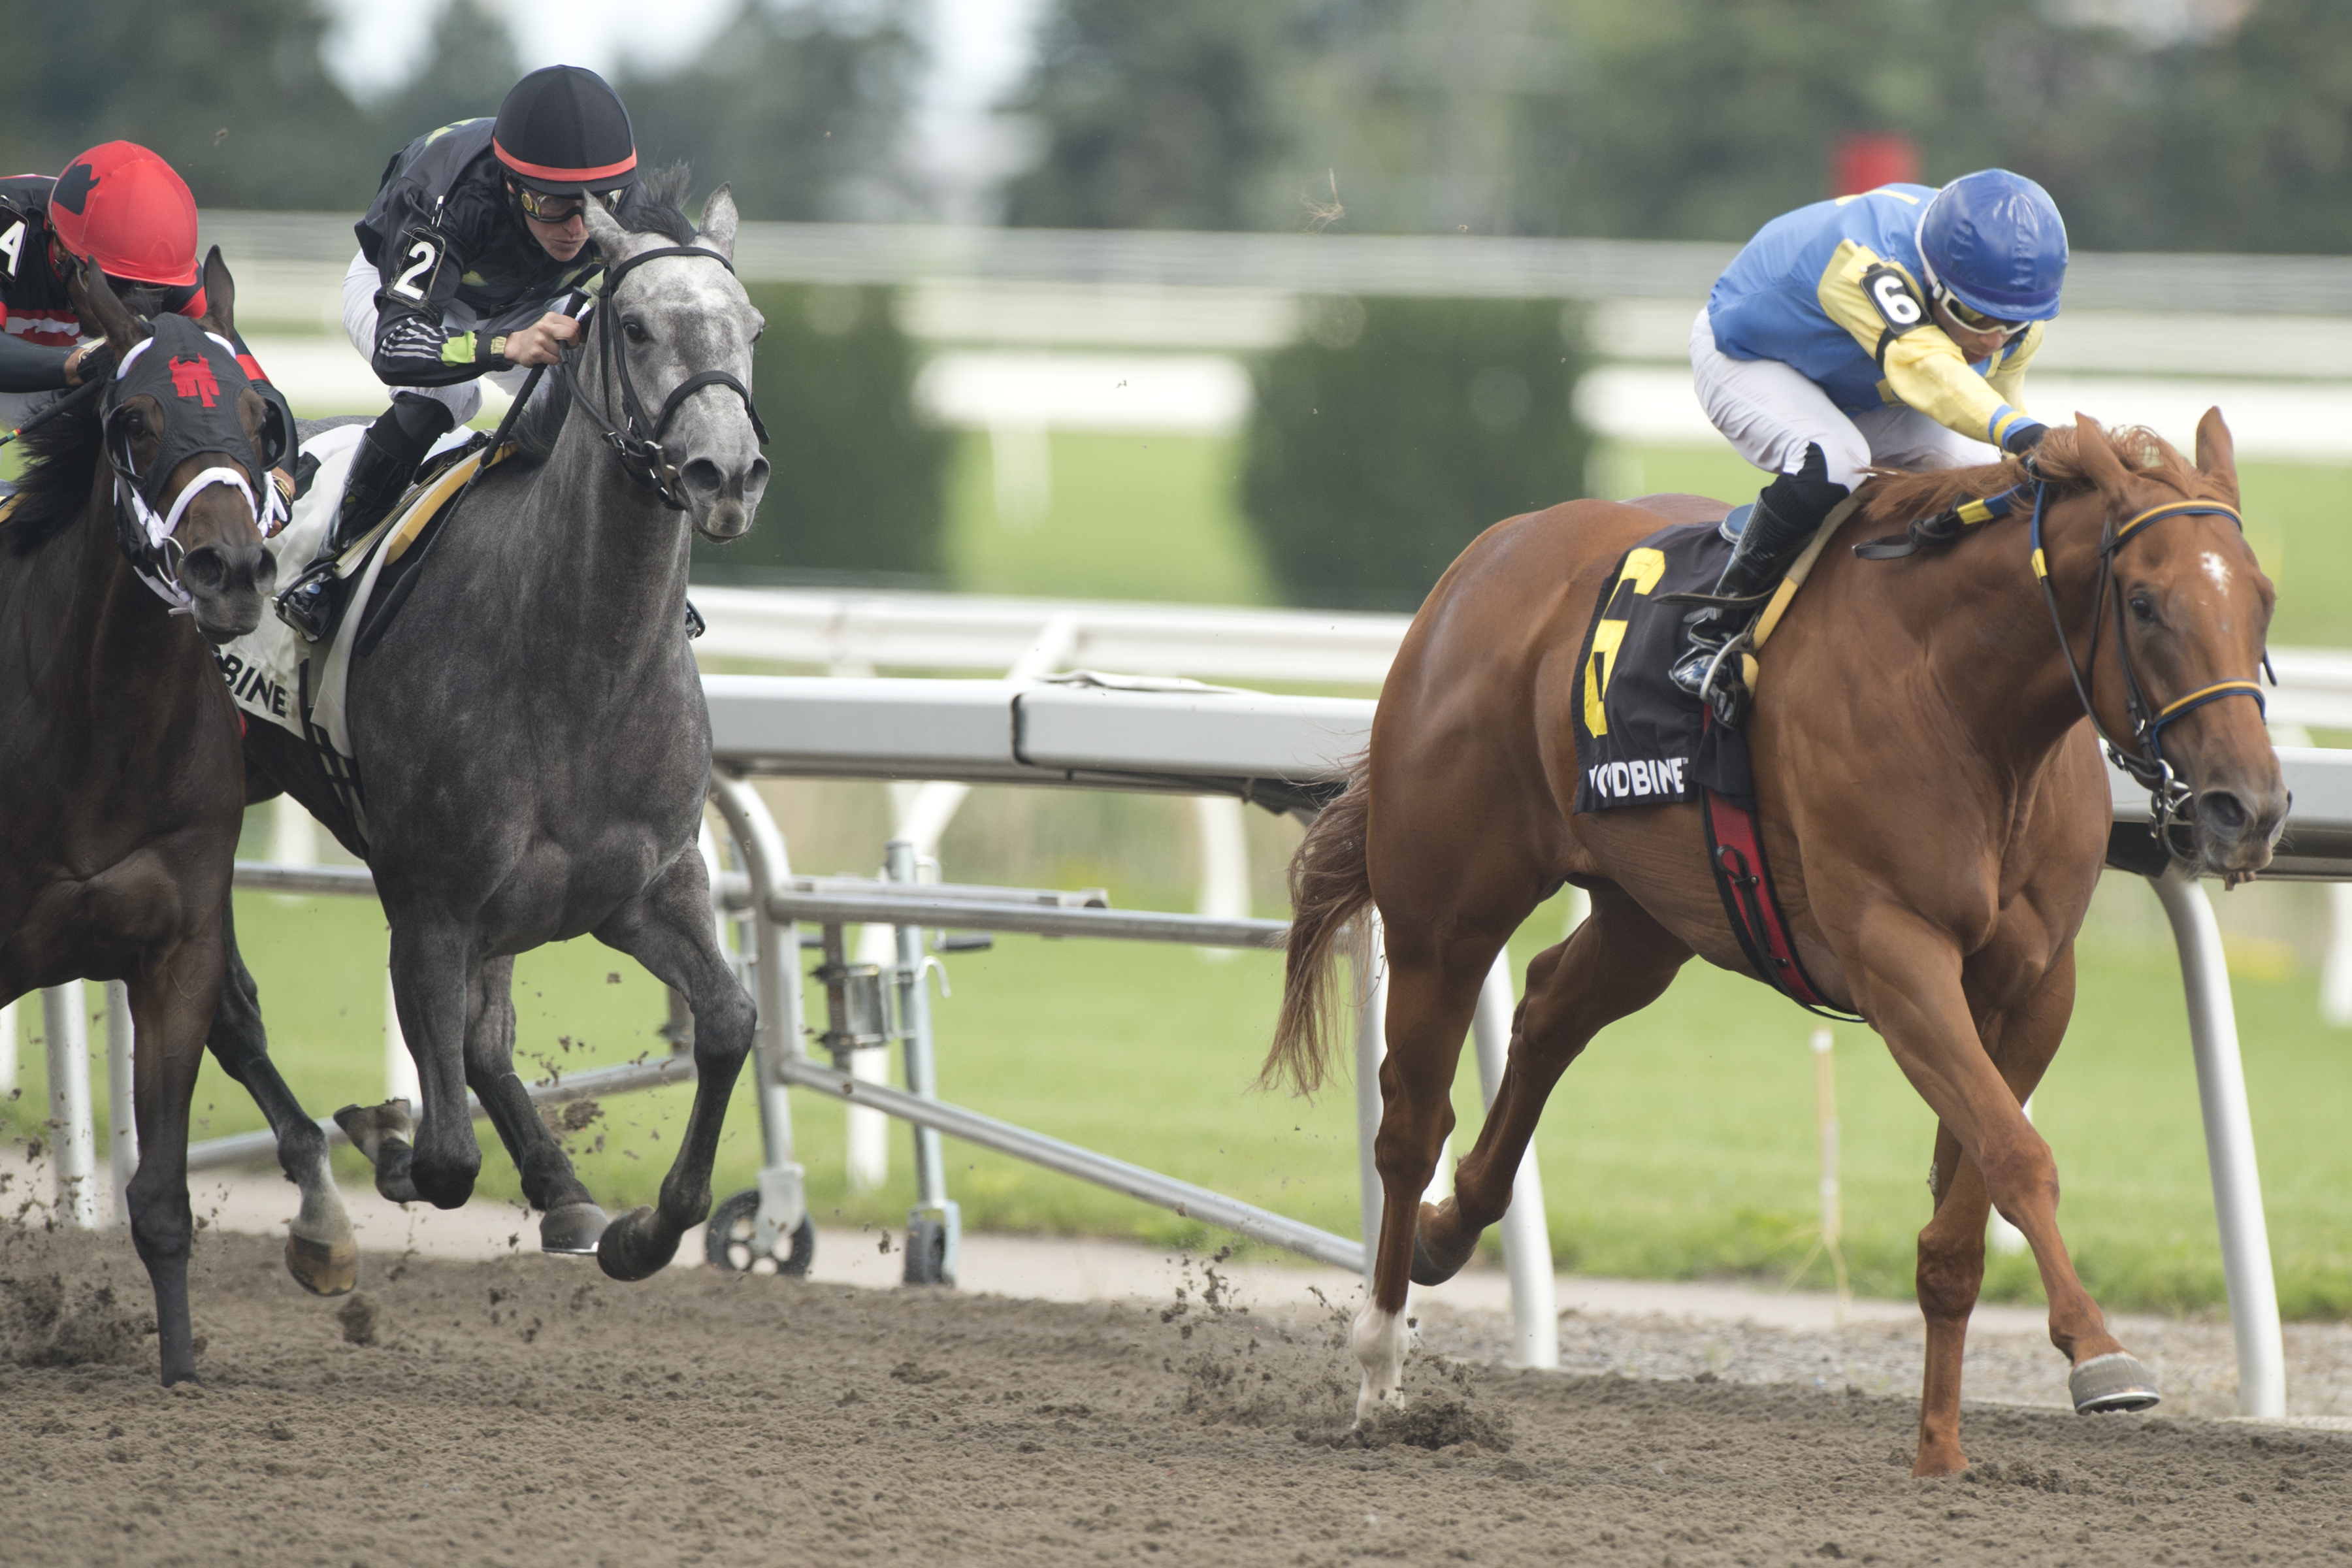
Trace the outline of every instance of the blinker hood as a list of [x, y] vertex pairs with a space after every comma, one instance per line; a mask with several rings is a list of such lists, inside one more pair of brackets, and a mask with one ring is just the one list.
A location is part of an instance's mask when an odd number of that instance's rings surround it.
[[[154, 319], [152, 335], [132, 347], [116, 368], [105, 417], [106, 447], [118, 475], [131, 480], [150, 508], [161, 508], [163, 487], [175, 469], [192, 457], [217, 453], [245, 467], [256, 485], [263, 484], [269, 470], [282, 462], [291, 444], [278, 404], [268, 397], [259, 446], [248, 437], [238, 414], [238, 395], [249, 384], [231, 344], [184, 317], [166, 314]], [[162, 409], [159, 451], [143, 472], [134, 468], [121, 411], [128, 399], [142, 393], [152, 398]]]

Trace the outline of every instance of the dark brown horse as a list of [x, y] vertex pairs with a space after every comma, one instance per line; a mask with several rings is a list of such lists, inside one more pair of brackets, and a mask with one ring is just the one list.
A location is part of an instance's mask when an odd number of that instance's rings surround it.
[[[150, 475], [169, 426], [196, 405], [110, 386], [25, 437], [33, 462], [0, 533], [0, 1001], [78, 978], [126, 981], [135, 1031], [135, 1099], [141, 1160], [128, 1194], [134, 1242], [154, 1285], [163, 1384], [194, 1376], [186, 1274], [192, 1227], [185, 1177], [189, 1104], [223, 978], [223, 925], [244, 801], [239, 720], [208, 647], [255, 627], [272, 579], [253, 502], [268, 476], [216, 450], [175, 462], [151, 503], [164, 516], [207, 468], [236, 467], [247, 489], [208, 482], [196, 489], [161, 552], [118, 522], [116, 473], [105, 449], [110, 428], [129, 470]], [[104, 331], [117, 364], [159, 330], [133, 315], [92, 267], [78, 279], [77, 310]], [[249, 447], [257, 447], [266, 408], [224, 353], [218, 365], [191, 354], [186, 384], [211, 388], [215, 415], [232, 410]], [[234, 287], [215, 248], [205, 265], [206, 329], [230, 337]], [[187, 614], [177, 614], [134, 568], [132, 544], [152, 577], [185, 592]], [[172, 335], [205, 342], [194, 325], [170, 317]]]
[[[2140, 1407], [2156, 1394], [2078, 1279], [2056, 1225], [2059, 1186], [2050, 1150], [2020, 1110], [2058, 1049], [2074, 997], [2074, 942], [2101, 869], [2112, 812], [2097, 745], [2053, 625], [2053, 609], [2108, 734], [2135, 734], [2119, 645], [2155, 708], [2258, 672], [2274, 595], [2230, 511], [2164, 512], [2115, 547], [2116, 531], [2155, 508], [2238, 500], [2230, 437], [2217, 410], [2200, 423], [2195, 466], [2144, 431], [2108, 436], [2086, 417], [2046, 438], [2035, 455], [2053, 601], [2045, 604], [2021, 514], [1897, 562], [1858, 561], [1848, 544], [2027, 480], [2019, 464], [1872, 479], [1762, 656], [1759, 697], [1748, 725], [1765, 840], [1802, 963], [1831, 1000], [1864, 1015], [1937, 1117], [1932, 1218], [1918, 1238], [1917, 1293], [1927, 1328], [1918, 1475], [1957, 1472], [1962, 1343], [1981, 1279], [1989, 1203], [2032, 1245], [2079, 1408]], [[1667, 521], [1723, 515], [1685, 497], [1651, 504], [1571, 503], [1497, 524], [1463, 552], [1423, 606], [1385, 682], [1367, 759], [1297, 852], [1285, 1012], [1266, 1070], [1312, 1088], [1326, 1071], [1328, 972], [1345, 923], [1372, 903], [1384, 921], [1390, 988], [1377, 1163], [1386, 1195], [1371, 1298], [1355, 1322], [1362, 1417], [1399, 1395], [1408, 1278], [1430, 1285], [1452, 1276], [1507, 1205], [1513, 1175], [1553, 1084], [1599, 1028], [1656, 1000], [1691, 955], [1750, 974], [1710, 877], [1696, 805], [1573, 815], [1579, 764], [1568, 713], [1580, 644], [1604, 583], [1630, 545]], [[2208, 870], [2244, 876], [2265, 865], [2288, 805], [2257, 702], [2221, 700], [2187, 710], [2164, 733], [2164, 754], [2189, 792], [2183, 827]], [[1444, 1205], [1419, 1204], [1453, 1121], [1448, 1092], [1484, 975], [1512, 931], [1563, 881], [1590, 891], [1591, 918], [1530, 964], [1498, 1095]]]

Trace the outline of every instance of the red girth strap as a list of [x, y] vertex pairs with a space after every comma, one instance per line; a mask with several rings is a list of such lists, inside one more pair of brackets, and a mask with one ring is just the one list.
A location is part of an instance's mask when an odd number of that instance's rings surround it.
[[1796, 952], [1769, 871], [1754, 809], [1710, 788], [1703, 792], [1702, 807], [1711, 869], [1733, 929], [1750, 964], [1761, 978], [1801, 1005], [1819, 1015], [1848, 1021], [1864, 1021], [1831, 1005], [1809, 977]]

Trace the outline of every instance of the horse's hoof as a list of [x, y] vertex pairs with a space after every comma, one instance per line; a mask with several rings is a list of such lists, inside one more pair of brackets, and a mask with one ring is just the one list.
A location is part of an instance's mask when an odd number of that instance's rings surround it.
[[2128, 1352], [2116, 1352], [2093, 1358], [2075, 1366], [2069, 1375], [2069, 1391], [2077, 1414], [2132, 1412], [2148, 1409], [2159, 1403], [2160, 1394], [2153, 1375], [2146, 1366]]
[[543, 1253], [581, 1256], [598, 1253], [600, 1238], [607, 1227], [607, 1219], [603, 1210], [592, 1203], [582, 1202], [560, 1205], [543, 1215], [540, 1228]]
[[676, 1254], [679, 1237], [675, 1234], [665, 1237], [655, 1228], [658, 1215], [651, 1205], [643, 1205], [608, 1225], [598, 1240], [596, 1250], [600, 1266], [608, 1277], [625, 1281], [643, 1280], [667, 1266]]
[[334, 1242], [315, 1241], [289, 1232], [285, 1251], [286, 1266], [295, 1280], [310, 1293], [323, 1297], [337, 1297], [348, 1294], [356, 1287], [357, 1252], [355, 1242], [348, 1237]]
[[[1454, 1277], [1475, 1253], [1479, 1233], [1473, 1231], [1458, 1243], [1432, 1247], [1429, 1241], [1433, 1228], [1451, 1228], [1445, 1210], [1454, 1208], [1454, 1200], [1449, 1199], [1444, 1209], [1422, 1204], [1415, 1230], [1411, 1273], [1412, 1283], [1426, 1287], [1440, 1285]], [[1452, 1218], [1458, 1224], [1458, 1210]]]

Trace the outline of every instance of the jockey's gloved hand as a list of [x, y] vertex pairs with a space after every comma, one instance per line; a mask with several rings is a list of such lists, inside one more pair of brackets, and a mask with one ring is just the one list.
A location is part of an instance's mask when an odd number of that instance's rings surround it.
[[2049, 426], [2040, 422], [2028, 419], [2019, 421], [2003, 438], [2001, 445], [2004, 453], [2012, 457], [2021, 456], [2033, 448], [2049, 433]]

